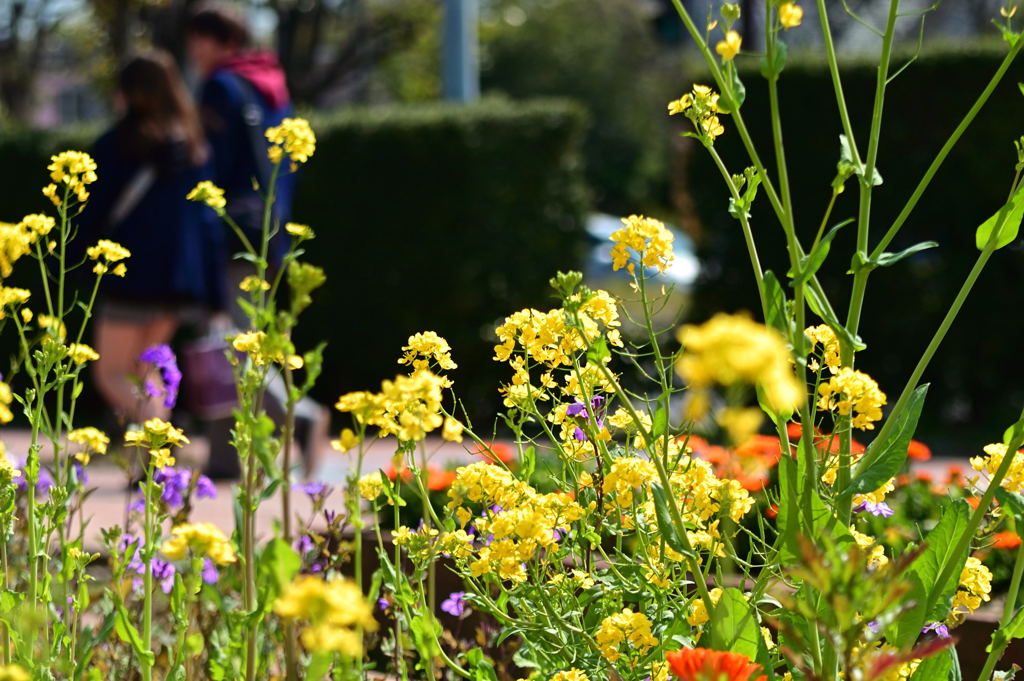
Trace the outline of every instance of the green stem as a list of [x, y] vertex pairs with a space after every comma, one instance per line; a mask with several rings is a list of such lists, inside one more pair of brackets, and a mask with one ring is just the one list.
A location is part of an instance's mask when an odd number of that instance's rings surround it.
[[828, 64], [843, 129], [848, 141], [854, 163], [859, 166], [861, 162], [858, 151], [849, 114], [846, 103], [840, 75], [837, 57], [829, 23], [827, 11], [824, 0], [817, 0], [818, 11], [821, 27], [821, 31], [826, 51]]
[[993, 633], [991, 641], [991, 649], [981, 672], [978, 677], [978, 681], [989, 681], [992, 677], [995, 666], [1002, 656], [1012, 639], [1009, 635], [1004, 635], [997, 643], [997, 634], [1006, 630], [1014, 614], [1019, 595], [1022, 576], [1024, 572], [1024, 542], [1018, 548], [1011, 580], [1010, 586], [1005, 598], [1003, 613], [997, 630]]
[[146, 472], [144, 519], [144, 536], [143, 557], [145, 565], [144, 578], [143, 630], [142, 635], [145, 654], [140, 661], [143, 681], [151, 681], [154, 659], [152, 648], [153, 585], [152, 559], [154, 555], [153, 508], [154, 498], [153, 467], [150, 461], [146, 461]]

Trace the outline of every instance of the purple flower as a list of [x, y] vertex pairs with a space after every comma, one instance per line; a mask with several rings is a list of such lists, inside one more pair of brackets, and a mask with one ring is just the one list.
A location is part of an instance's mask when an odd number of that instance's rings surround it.
[[867, 628], [874, 633], [879, 633], [880, 629], [877, 620], [872, 620], [867, 623]]
[[875, 503], [868, 501], [863, 501], [853, 509], [856, 512], [861, 512], [866, 511], [876, 516], [883, 517], [891, 517], [895, 512], [884, 502]]
[[296, 542], [296, 549], [298, 553], [303, 554], [310, 552], [314, 547], [314, 543], [310, 536], [306, 534], [302, 534]]
[[204, 558], [203, 563], [203, 567], [201, 572], [201, 576], [204, 583], [209, 584], [216, 584], [219, 578], [219, 573], [213, 561], [209, 558]]
[[455, 617], [459, 617], [464, 613], [466, 605], [465, 597], [465, 592], [452, 592], [447, 599], [442, 602], [440, 606], [441, 610]]
[[577, 425], [574, 430], [573, 436], [575, 440], [580, 441], [585, 441], [588, 439], [584, 431]]
[[[566, 409], [566, 415], [572, 417], [577, 417], [593, 424], [599, 429], [604, 428], [603, 418], [603, 405], [605, 397], [598, 395], [593, 397], [588, 405], [580, 401], [576, 401]], [[587, 437], [584, 431], [578, 426], [574, 430], [573, 437], [578, 441], [586, 441]]]
[[[154, 482], [161, 486], [161, 500], [171, 508], [180, 508], [184, 503], [184, 498], [190, 487], [194, 473], [190, 470], [168, 467], [155, 471], [154, 476]], [[208, 477], [200, 474], [196, 481], [195, 493], [198, 498], [216, 498], [217, 494], [216, 487]]]
[[935, 633], [940, 638], [950, 638], [950, 634], [947, 626], [940, 622], [934, 622], [922, 628], [922, 633]]
[[331, 492], [334, 489], [325, 483], [317, 481], [312, 481], [291, 486], [293, 490], [302, 492], [309, 496], [312, 500], [313, 499], [321, 495], [325, 496]]
[[[35, 485], [36, 494], [41, 497], [48, 495], [49, 490], [53, 485], [53, 481], [48, 471], [44, 466], [40, 466], [37, 481]], [[27, 475], [26, 471], [27, 465], [27, 460], [22, 460], [17, 463], [17, 469], [22, 472], [21, 476], [17, 478], [15, 484], [18, 491], [24, 493], [27, 489]]]
[[139, 358], [142, 362], [151, 364], [159, 370], [164, 384], [164, 391], [156, 390], [156, 386], [152, 384], [152, 388], [157, 394], [152, 394], [150, 385], [145, 386], [147, 393], [153, 397], [163, 395], [165, 407], [171, 408], [175, 406], [182, 377], [182, 374], [178, 367], [174, 353], [168, 345], [160, 344], [149, 348], [141, 353]]
[[152, 570], [153, 576], [159, 583], [162, 591], [167, 595], [173, 587], [175, 574], [176, 570], [172, 563], [157, 558], [152, 559]]
[[215, 486], [211, 479], [204, 475], [200, 474], [198, 477], [196, 484], [196, 494], [198, 498], [208, 498], [212, 499], [217, 497], [217, 491]]
[[79, 484], [84, 486], [88, 481], [88, 477], [85, 468], [81, 463], [76, 461], [74, 465], [77, 481], [78, 479]]
[[387, 598], [382, 597], [377, 600], [377, 604], [378, 608], [382, 611], [387, 611], [391, 604]]

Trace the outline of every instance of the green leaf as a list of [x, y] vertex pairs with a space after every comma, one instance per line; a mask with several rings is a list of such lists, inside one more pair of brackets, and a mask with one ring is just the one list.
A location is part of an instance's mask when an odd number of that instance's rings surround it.
[[927, 241], [916, 244], [896, 253], [888, 252], [884, 252], [876, 258], [865, 258], [861, 253], [855, 253], [852, 259], [851, 267], [846, 274], [854, 274], [858, 271], [866, 268], [872, 270], [878, 267], [888, 267], [909, 256], [925, 250], [937, 247], [939, 244], [933, 241]]
[[815, 537], [827, 536], [835, 539], [850, 538], [849, 531], [837, 522], [835, 516], [822, 500], [818, 493], [814, 491], [811, 501], [811, 527], [807, 528], [801, 506], [802, 483], [806, 476], [804, 463], [806, 459], [803, 439], [797, 445], [798, 452], [796, 460], [786, 455], [782, 456], [779, 463], [779, 474], [780, 496], [777, 521], [780, 537], [779, 560], [786, 564], [799, 559], [802, 555], [799, 539], [800, 535]]
[[521, 479], [527, 480], [531, 477], [536, 467], [536, 448], [531, 445], [524, 450], [520, 462]]
[[327, 675], [330, 669], [332, 661], [332, 655], [328, 652], [318, 652], [313, 655], [306, 670], [304, 678], [310, 681], [319, 681]]
[[802, 257], [796, 272], [791, 271], [787, 274], [794, 279], [790, 285], [794, 288], [798, 288], [807, 282], [823, 264], [830, 250], [831, 242], [842, 227], [853, 222], [852, 218], [839, 223], [830, 229], [815, 246], [810, 253]]
[[999, 503], [1004, 509], [1008, 509], [1013, 519], [1018, 531], [1024, 528], [1024, 496], [1017, 493], [1011, 492], [1000, 486], [996, 489], [995, 496]]
[[950, 673], [953, 663], [953, 659], [947, 651], [943, 651], [940, 653], [927, 658], [921, 662], [914, 673], [911, 677], [911, 681], [935, 681], [949, 678]]
[[871, 462], [864, 468], [859, 467], [854, 478], [844, 494], [863, 494], [875, 491], [896, 475], [906, 462], [910, 442], [917, 427], [929, 386], [925, 384], [916, 388], [903, 408], [897, 413], [890, 414], [889, 418], [895, 419], [895, 426], [888, 434], [885, 441], [875, 440], [868, 446], [864, 456], [865, 460]]
[[1024, 185], [1018, 189], [1007, 203], [996, 213], [978, 227], [976, 233], [976, 247], [980, 250], [984, 250], [991, 240], [995, 240], [994, 250], [1004, 247], [1015, 240], [1018, 234], [1021, 222], [1024, 217]]
[[114, 625], [114, 629], [118, 636], [123, 642], [128, 643], [132, 646], [138, 656], [149, 660], [151, 665], [155, 657], [151, 650], [146, 650], [141, 636], [136, 628], [131, 622], [131, 618], [122, 602], [116, 603], [117, 613]]
[[663, 437], [667, 431], [668, 423], [668, 418], [665, 406], [664, 395], [659, 401], [660, 405], [657, 410], [653, 418], [651, 434], [653, 440], [657, 440]]
[[770, 80], [779, 76], [783, 70], [788, 54], [788, 47], [782, 40], [776, 40], [772, 63], [769, 63], [767, 56], [763, 57], [760, 64], [760, 72], [763, 77]]
[[895, 622], [894, 629], [887, 637], [894, 646], [902, 648], [917, 639], [923, 626], [927, 623], [944, 619], [950, 607], [952, 597], [958, 583], [959, 571], [953, 571], [947, 584], [939, 585], [935, 602], [928, 602], [928, 595], [934, 588], [944, 565], [951, 561], [961, 564], [968, 558], [966, 549], [959, 555], [954, 555], [957, 542], [969, 524], [970, 508], [965, 500], [951, 500], [944, 508], [940, 521], [925, 538], [927, 547], [908, 569], [906, 576], [912, 587], [905, 600], [916, 604]]
[[766, 303], [765, 318], [767, 325], [781, 332], [783, 336], [788, 338], [790, 334], [789, 320], [786, 315], [786, 298], [784, 290], [773, 272], [769, 270], [764, 272], [762, 284], [764, 288]]
[[745, 655], [752, 660], [757, 658], [759, 648], [764, 642], [754, 611], [740, 589], [731, 587], [724, 590], [710, 617], [710, 636], [712, 649], [737, 653]]
[[856, 350], [864, 350], [867, 346], [859, 336], [850, 332], [845, 326], [841, 324], [826, 300], [821, 298], [816, 290], [812, 287], [805, 288], [807, 303], [813, 312], [824, 321], [836, 333], [839, 338]]
[[262, 574], [272, 578], [272, 582], [278, 593], [284, 590], [291, 582], [301, 567], [301, 556], [286, 542], [280, 538], [274, 538], [261, 553], [259, 563], [259, 569]]
[[745, 99], [745, 88], [739, 76], [737, 69], [734, 67], [729, 69], [725, 77], [729, 78], [729, 86], [728, 90], [723, 90], [720, 97], [721, 109], [723, 109], [723, 113], [733, 113], [741, 107]]
[[658, 522], [659, 533], [670, 547], [679, 552], [685, 554], [689, 553], [678, 534], [677, 529], [674, 524], [672, 518], [668, 505], [669, 503], [665, 490], [661, 485], [653, 485], [652, 489], [653, 493], [656, 514]]

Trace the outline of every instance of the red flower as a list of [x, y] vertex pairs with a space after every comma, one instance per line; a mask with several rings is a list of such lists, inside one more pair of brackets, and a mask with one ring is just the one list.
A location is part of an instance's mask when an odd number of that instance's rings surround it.
[[1011, 531], [1003, 531], [995, 534], [993, 538], [992, 548], [997, 549], [1012, 549], [1018, 547], [1022, 542], [1021, 538], [1015, 533]]
[[475, 453], [490, 463], [495, 463], [500, 462], [508, 466], [515, 458], [515, 453], [509, 445], [499, 442], [492, 442], [485, 445], [477, 445]]
[[[432, 464], [428, 464], [427, 471], [427, 479], [426, 486], [429, 491], [443, 491], [449, 488], [456, 476], [455, 471], [443, 470]], [[403, 483], [412, 483], [412, 470], [403, 466], [401, 470], [401, 475]], [[391, 481], [395, 481], [398, 476], [398, 472], [394, 465], [390, 465], [385, 472], [387, 476]]]
[[[759, 665], [752, 664], [746, 655], [700, 648], [684, 649], [668, 653], [666, 658], [674, 674], [682, 681], [750, 681], [753, 675], [762, 669]], [[753, 681], [767, 681], [766, 675], [760, 675]]]
[[911, 440], [908, 449], [908, 455], [910, 459], [925, 461], [929, 460], [932, 456], [930, 448], [925, 444], [915, 440]]
[[777, 518], [779, 512], [779, 508], [775, 503], [765, 509], [765, 514], [768, 518], [773, 519]]

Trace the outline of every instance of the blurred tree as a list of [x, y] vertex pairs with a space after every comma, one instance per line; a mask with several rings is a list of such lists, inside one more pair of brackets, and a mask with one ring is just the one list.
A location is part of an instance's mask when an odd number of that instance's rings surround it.
[[4, 0], [0, 5], [0, 116], [17, 120], [25, 120], [34, 106], [36, 79], [58, 25], [67, 15], [67, 3], [50, 0]]

